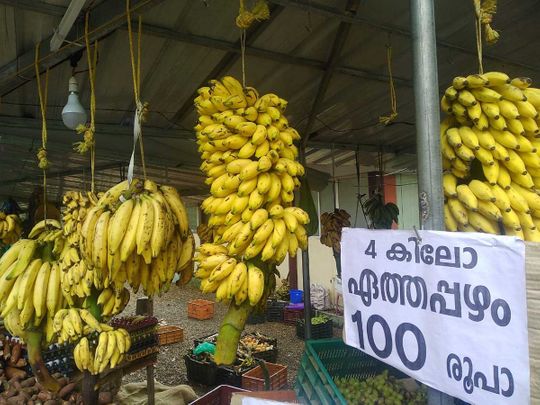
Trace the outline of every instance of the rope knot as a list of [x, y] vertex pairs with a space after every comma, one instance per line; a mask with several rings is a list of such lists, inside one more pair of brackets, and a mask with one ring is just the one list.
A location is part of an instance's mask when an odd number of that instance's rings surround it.
[[268, 19], [270, 16], [270, 11], [266, 0], [260, 0], [255, 4], [251, 10], [247, 10], [245, 6], [245, 0], [240, 0], [240, 8], [239, 13], [236, 19], [236, 24], [239, 28], [244, 29], [248, 28], [256, 21], [260, 21]]
[[49, 162], [47, 158], [47, 152], [45, 148], [44, 147], [40, 147], [37, 154], [38, 166], [39, 168], [43, 170], [47, 170], [49, 166]]

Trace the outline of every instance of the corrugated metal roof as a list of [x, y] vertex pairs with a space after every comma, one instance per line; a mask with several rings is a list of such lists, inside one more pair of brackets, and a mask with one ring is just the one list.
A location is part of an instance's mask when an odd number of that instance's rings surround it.
[[[302, 131], [307, 123], [341, 20], [353, 23], [311, 131], [312, 144], [308, 149], [308, 166], [331, 173], [333, 161], [341, 174], [354, 174], [356, 155], [351, 150], [358, 149], [363, 171], [376, 167], [376, 150], [385, 151], [385, 170], [415, 170], [415, 138], [411, 48], [408, 2], [387, 0], [362, 0], [355, 18], [344, 13], [347, 0], [270, 0], [275, 15], [248, 42], [246, 66], [247, 82], [262, 92], [274, 92], [289, 100], [287, 115], [293, 125]], [[192, 107], [183, 115], [178, 112], [211, 71], [228, 55], [230, 67], [218, 73], [240, 76], [241, 70], [238, 54], [239, 31], [234, 24], [238, 4], [230, 0], [162, 0], [147, 8], [143, 15], [142, 98], [150, 103], [151, 111], [145, 133], [146, 157], [153, 176], [176, 185], [186, 193], [192, 195], [204, 193], [192, 129], [196, 116]], [[100, 41], [96, 83], [97, 115], [97, 185], [104, 188], [118, 180], [131, 152], [131, 126], [134, 108], [126, 24]], [[35, 80], [30, 80], [2, 97], [0, 105], [0, 196], [13, 195], [23, 200], [41, 180], [35, 164], [35, 154], [40, 143], [39, 112]], [[493, 25], [502, 32], [498, 45], [485, 48], [484, 68], [505, 71], [513, 75], [536, 77], [540, 69], [538, 22], [540, 1], [531, 0], [515, 1], [499, 0], [499, 10]], [[61, 126], [60, 114], [67, 97], [67, 82], [72, 71], [66, 60], [50, 70], [48, 107], [51, 171], [50, 192], [57, 199], [63, 190], [88, 185], [88, 158], [79, 156], [70, 149], [77, 136]], [[70, 0], [20, 2], [17, 9], [13, 0], [0, 0], [0, 70], [50, 35], [58, 24]], [[436, 2], [440, 86], [443, 90], [454, 76], [477, 71], [472, 3], [468, 0]], [[379, 116], [388, 114], [390, 109], [386, 63], [386, 44], [392, 44], [399, 116], [396, 124], [386, 127], [377, 124]], [[89, 105], [89, 89], [87, 73], [77, 73], [83, 105]], [[89, 1], [89, 6], [101, 13], [121, 0], [115, 2]], [[74, 39], [82, 33], [82, 16], [73, 29]], [[86, 70], [85, 55], [76, 70]]]

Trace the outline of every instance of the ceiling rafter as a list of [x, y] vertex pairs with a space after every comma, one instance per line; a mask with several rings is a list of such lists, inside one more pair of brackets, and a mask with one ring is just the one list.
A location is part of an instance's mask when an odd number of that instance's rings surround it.
[[[143, 24], [143, 30], [144, 34], [185, 43], [221, 50], [240, 55], [240, 49], [237, 44], [219, 39], [175, 31], [170, 29], [147, 24]], [[324, 70], [326, 65], [324, 61], [309, 58], [301, 57], [255, 47], [246, 46], [246, 54], [248, 55], [292, 65], [309, 67], [320, 70]], [[389, 79], [387, 75], [378, 73], [363, 69], [345, 66], [336, 66], [335, 71], [349, 76], [387, 83]], [[408, 87], [412, 87], [412, 80], [394, 76], [394, 80], [396, 85]], [[192, 107], [191, 100], [188, 108]], [[192, 100], [196, 95], [194, 92]], [[215, 74], [212, 78], [218, 77]]]
[[67, 9], [66, 7], [56, 5], [34, 0], [0, 0], [0, 4], [12, 7], [16, 9], [35, 12], [46, 15], [62, 17]]
[[[294, 7], [305, 11], [309, 11], [330, 18], [332, 18], [355, 25], [371, 27], [376, 30], [408, 38], [412, 36], [411, 31], [395, 25], [376, 21], [372, 19], [349, 15], [349, 14], [338, 9], [308, 0], [268, 0], [272, 3], [288, 7]], [[483, 59], [492, 61], [536, 72], [540, 71], [540, 67], [526, 64], [503, 57], [493, 55], [488, 52], [483, 54]], [[475, 49], [469, 49], [465, 47], [451, 43], [451, 42], [439, 39], [437, 42], [437, 47], [451, 50], [476, 57], [477, 54]], [[539, 6], [535, 3], [530, 9], [535, 9]]]
[[[96, 6], [92, 11], [92, 24], [89, 31], [89, 38], [91, 42], [104, 37], [110, 34], [125, 24], [125, 3], [120, 1], [105, 1]], [[8, 94], [12, 91], [31, 80], [35, 77], [34, 64], [35, 49], [33, 47], [0, 68], [0, 96], [4, 96]], [[48, 68], [53, 68], [69, 58], [74, 52], [82, 48], [84, 43], [82, 36], [78, 38], [71, 38], [70, 42], [66, 44], [56, 52], [50, 52], [49, 45], [52, 36], [50, 36], [39, 43], [40, 61], [40, 67], [43, 71]], [[164, 0], [133, 0], [131, 4], [131, 11], [135, 14], [141, 14]]]
[[[303, 151], [307, 145], [312, 127], [315, 122], [317, 114], [319, 113], [331, 80], [338, 64], [340, 56], [348, 37], [352, 23], [341, 21], [338, 27], [337, 31], [330, 53], [329, 57], [325, 66], [324, 73], [319, 85], [307, 122], [304, 129], [304, 136], [302, 140], [303, 147]], [[356, 15], [361, 0], [348, 0], [344, 11], [352, 16]]]

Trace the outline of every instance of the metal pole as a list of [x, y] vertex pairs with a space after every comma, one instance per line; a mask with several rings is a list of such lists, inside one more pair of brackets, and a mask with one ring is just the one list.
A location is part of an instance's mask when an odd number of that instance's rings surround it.
[[302, 251], [302, 267], [303, 279], [304, 301], [304, 309], [305, 331], [305, 340], [311, 339], [311, 311], [310, 288], [309, 260], [309, 249], [307, 249]]
[[[421, 228], [432, 230], [444, 230], [443, 213], [443, 195], [441, 181], [442, 166], [441, 162], [439, 132], [440, 120], [439, 112], [437, 62], [434, 4], [434, 0], [410, 0], [410, 5], [414, 70], [414, 88], [416, 112], [418, 175], [418, 182]], [[453, 398], [430, 387], [428, 391], [428, 405], [450, 405], [454, 403]]]

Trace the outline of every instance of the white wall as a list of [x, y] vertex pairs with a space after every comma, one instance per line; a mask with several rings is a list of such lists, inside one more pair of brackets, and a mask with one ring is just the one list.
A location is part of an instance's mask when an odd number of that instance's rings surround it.
[[413, 225], [419, 228], [419, 216], [418, 187], [416, 175], [404, 174], [396, 175], [396, 188], [397, 204], [400, 211], [399, 220], [399, 229], [413, 229]]

